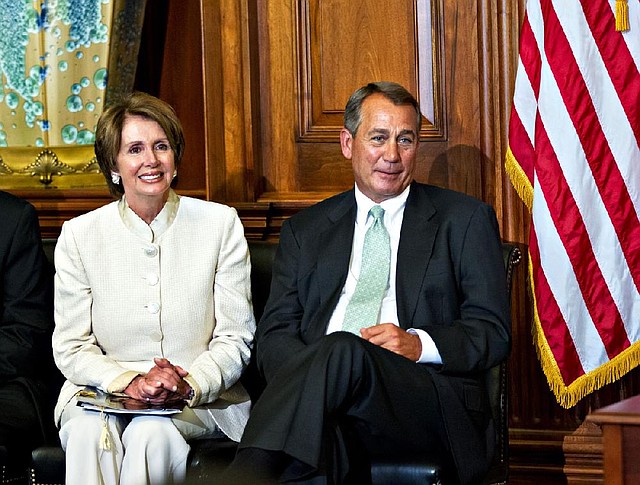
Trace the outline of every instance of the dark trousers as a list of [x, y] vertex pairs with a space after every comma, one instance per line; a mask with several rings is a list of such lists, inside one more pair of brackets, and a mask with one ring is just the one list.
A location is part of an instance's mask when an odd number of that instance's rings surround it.
[[5, 465], [10, 470], [19, 470], [26, 469], [30, 461], [30, 453], [33, 448], [41, 443], [43, 439], [38, 412], [35, 407], [33, 395], [24, 382], [11, 381], [0, 385], [0, 446], [3, 450], [0, 454], [0, 460], [4, 457], [5, 463], [0, 463]]
[[348, 333], [339, 332], [324, 337], [287, 362], [268, 384], [253, 409], [240, 446], [241, 450], [251, 448], [283, 452], [291, 459], [282, 476], [310, 478], [325, 477], [327, 483], [365, 483], [370, 480], [369, 459], [377, 454], [388, 456], [395, 454], [405, 455], [437, 450], [447, 453], [445, 447], [446, 440], [437, 393], [428, 366], [415, 363]]

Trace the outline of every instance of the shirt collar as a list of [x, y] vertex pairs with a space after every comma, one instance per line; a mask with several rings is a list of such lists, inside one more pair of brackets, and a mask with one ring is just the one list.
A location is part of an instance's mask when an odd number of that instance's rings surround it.
[[385, 211], [385, 219], [390, 218], [394, 218], [399, 213], [403, 211], [409, 194], [411, 185], [407, 186], [401, 193], [394, 197], [387, 199], [381, 203], [377, 204], [362, 193], [356, 183], [355, 188], [355, 196], [357, 207], [356, 223], [365, 225], [367, 220], [370, 209], [375, 205], [380, 205]]
[[127, 227], [135, 234], [149, 242], [156, 242], [159, 237], [170, 227], [176, 216], [179, 206], [179, 196], [170, 188], [168, 199], [160, 212], [149, 225], [139, 217], [129, 206], [124, 195], [118, 203], [118, 207], [121, 218]]

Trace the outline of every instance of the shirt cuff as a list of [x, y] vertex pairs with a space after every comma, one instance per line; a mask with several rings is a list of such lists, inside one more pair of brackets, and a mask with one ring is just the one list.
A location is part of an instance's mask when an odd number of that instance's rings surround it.
[[417, 362], [418, 363], [442, 364], [442, 359], [436, 346], [433, 340], [428, 333], [423, 330], [411, 328], [406, 331], [412, 334], [416, 335], [420, 338], [422, 346], [422, 351], [420, 357]]

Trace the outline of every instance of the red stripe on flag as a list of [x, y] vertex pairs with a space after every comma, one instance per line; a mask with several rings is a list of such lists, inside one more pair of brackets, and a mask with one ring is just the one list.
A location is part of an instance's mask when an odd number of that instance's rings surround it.
[[[527, 133], [514, 103], [512, 108], [509, 125], [509, 146], [517, 162], [529, 180], [530, 184], [533, 185], [533, 177], [535, 158], [535, 150], [532, 141]], [[541, 59], [540, 52], [536, 43], [527, 14], [525, 14], [524, 20], [521, 32], [520, 41], [521, 46], [519, 56], [526, 75], [537, 103], [540, 85], [540, 77]]]
[[608, 288], [594, 254], [591, 243], [580, 213], [566, 181], [555, 152], [551, 145], [542, 122], [538, 121], [536, 128], [536, 145], [539, 155], [536, 173], [540, 188], [548, 205], [552, 220], [573, 267], [573, 270], [587, 308], [606, 349], [609, 358], [613, 358], [630, 345], [621, 316]]
[[575, 346], [574, 342], [559, 308], [555, 297], [549, 286], [540, 262], [540, 257], [538, 243], [533, 222], [530, 229], [529, 251], [531, 259], [535, 284], [535, 294], [537, 306], [538, 319], [550, 349], [556, 362], [564, 382], [573, 382], [585, 373]]
[[515, 158], [529, 180], [532, 185], [535, 159], [535, 151], [532, 143], [522, 124], [515, 107], [512, 108], [509, 124], [510, 141], [509, 146]]
[[[599, 2], [591, 0], [581, 0], [582, 7], [586, 18], [615, 89], [620, 102], [633, 130], [636, 140], [640, 145], [640, 112], [637, 108], [640, 103], [640, 74], [623, 36], [626, 35], [611, 28], [615, 23], [615, 18], [612, 11], [607, 2]], [[628, 35], [639, 35], [636, 32]]]
[[520, 38], [520, 59], [524, 67], [532, 87], [536, 99], [538, 99], [540, 86], [541, 72], [541, 66], [542, 62], [540, 52], [532, 29], [528, 19], [528, 15], [525, 16]]
[[613, 225], [636, 287], [640, 289], [640, 222], [621, 174], [612, 154], [589, 93], [563, 29], [555, 12], [547, 1], [542, 7], [551, 9], [546, 13], [545, 45], [552, 46], [547, 49], [548, 61], [570, 117], [576, 130], [603, 202]]

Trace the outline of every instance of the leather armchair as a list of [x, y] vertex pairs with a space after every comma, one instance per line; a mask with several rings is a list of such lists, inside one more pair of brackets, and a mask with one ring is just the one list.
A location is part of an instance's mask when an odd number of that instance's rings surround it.
[[[452, 482], [450, 466], [442, 456], [413, 456], [400, 459], [375, 458], [372, 463], [372, 478], [374, 485], [405, 485], [446, 484]], [[508, 476], [508, 422], [507, 361], [487, 371], [486, 383], [492, 406], [492, 411], [496, 425], [497, 438], [493, 463], [484, 483], [489, 484], [505, 484]], [[188, 473], [188, 483], [206, 483], [229, 464], [235, 455], [236, 446], [234, 442], [224, 439], [193, 441]], [[269, 293], [271, 277], [271, 268], [277, 245], [273, 242], [249, 241], [252, 266], [252, 287], [255, 317], [260, 318]], [[49, 443], [33, 451], [30, 477], [32, 485], [64, 484], [65, 456], [56, 438]], [[521, 251], [513, 244], [503, 243], [503, 253], [508, 287], [511, 291], [513, 270], [521, 259]], [[261, 386], [254, 368], [251, 364], [243, 377], [243, 382], [253, 398], [259, 394]], [[56, 240], [45, 240], [45, 251], [51, 259]]]

